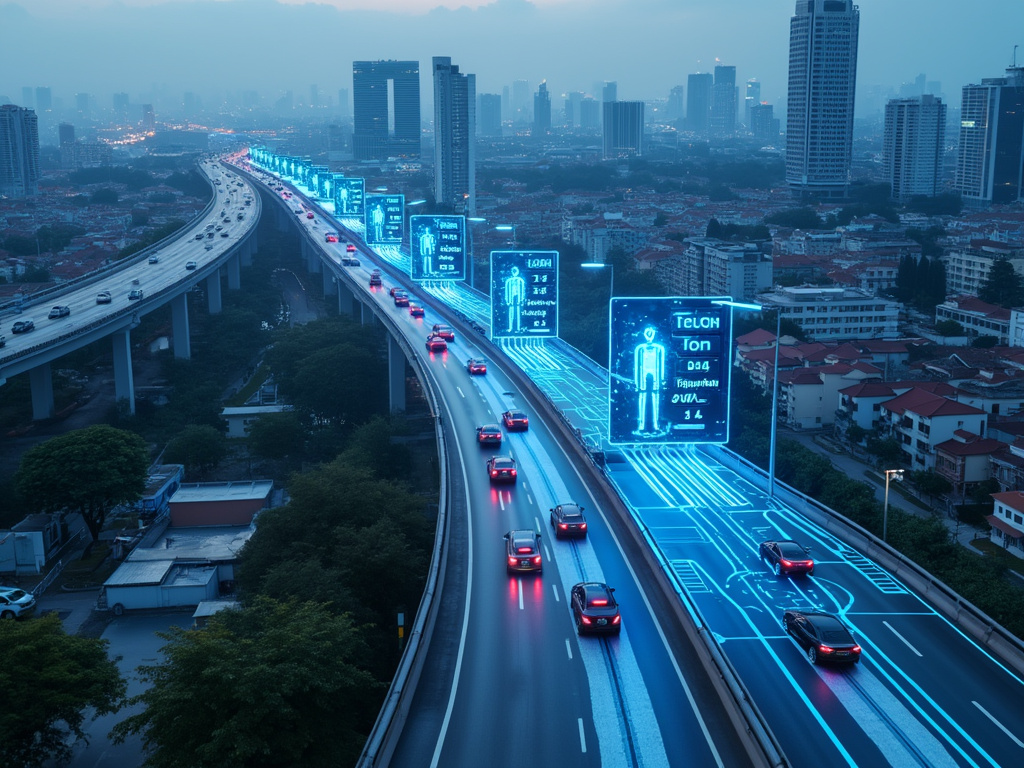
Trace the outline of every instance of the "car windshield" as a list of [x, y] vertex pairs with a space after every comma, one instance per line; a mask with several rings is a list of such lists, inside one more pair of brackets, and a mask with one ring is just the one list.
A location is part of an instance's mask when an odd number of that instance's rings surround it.
[[518, 411], [509, 411], [509, 418], [514, 419], [521, 419], [525, 418], [525, 413]]
[[803, 548], [794, 542], [780, 542], [778, 546], [780, 551], [783, 556], [792, 559], [806, 559], [807, 554]]
[[27, 593], [19, 589], [15, 589], [3, 595], [5, 597], [9, 600], [13, 602], [18, 601], [26, 597]]
[[508, 459], [496, 459], [493, 461], [493, 465], [495, 468], [502, 469], [511, 468], [513, 465], [512, 461]]
[[495, 432], [499, 431], [498, 425], [489, 424], [481, 427], [479, 431], [486, 432]]
[[582, 515], [576, 511], [571, 512], [563, 512], [562, 515], [563, 520], [570, 522], [582, 521]]
[[821, 632], [822, 640], [828, 643], [833, 643], [837, 644], [848, 643], [852, 641], [851, 637], [847, 631], [839, 629], [828, 629]]

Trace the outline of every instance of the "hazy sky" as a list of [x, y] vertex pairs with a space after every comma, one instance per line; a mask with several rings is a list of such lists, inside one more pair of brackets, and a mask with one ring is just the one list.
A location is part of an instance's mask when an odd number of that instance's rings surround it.
[[[111, 93], [124, 90], [135, 102], [162, 90], [172, 96], [189, 89], [211, 99], [226, 91], [253, 90], [270, 100], [291, 89], [298, 101], [305, 101], [314, 82], [324, 97], [351, 85], [351, 61], [362, 59], [415, 59], [427, 74], [432, 55], [447, 55], [466, 72], [477, 74], [477, 92], [496, 92], [516, 78], [530, 81], [532, 90], [544, 78], [555, 96], [571, 90], [592, 91], [596, 81], [617, 80], [619, 99], [664, 98], [673, 85], [685, 83], [687, 73], [712, 70], [716, 61], [737, 67], [737, 80], [760, 79], [763, 99], [779, 104], [785, 99], [789, 20], [795, 0], [495, 0], [489, 3], [442, 0], [329, 0], [319, 3], [280, 0], [23, 0], [17, 4], [0, 2], [0, 95], [19, 103], [23, 86], [51, 85], [55, 96], [70, 102], [75, 92], [91, 92], [100, 106], [109, 106]], [[896, 87], [922, 73], [940, 83], [949, 103], [959, 107], [959, 88], [965, 83], [1000, 75], [1011, 62], [1014, 43], [1024, 44], [1024, 0], [862, 0], [857, 95], [862, 102], [872, 85]]]

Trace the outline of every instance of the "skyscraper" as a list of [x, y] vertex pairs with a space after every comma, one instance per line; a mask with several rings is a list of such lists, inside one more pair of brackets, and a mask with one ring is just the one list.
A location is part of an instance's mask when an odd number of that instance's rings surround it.
[[605, 160], [626, 157], [640, 157], [643, 153], [644, 101], [616, 101], [603, 103], [603, 151]]
[[551, 125], [551, 106], [550, 95], [547, 89], [546, 81], [542, 81], [534, 97], [534, 110], [533, 135], [538, 136], [542, 136], [550, 133]]
[[52, 93], [50, 87], [36, 87], [35, 91], [36, 99], [36, 110], [40, 112], [47, 111], [52, 108]]
[[602, 89], [602, 102], [605, 103], [617, 101], [617, 81], [604, 81]]
[[384, 160], [391, 156], [420, 157], [420, 114], [419, 63], [415, 61], [390, 61], [353, 61], [353, 92], [354, 114], [353, 151], [356, 160]]
[[24, 86], [22, 89], [22, 106], [27, 109], [33, 108], [34, 102], [32, 86]]
[[530, 88], [529, 81], [522, 79], [514, 81], [512, 85], [511, 104], [511, 118], [513, 123], [525, 123], [529, 122], [531, 118], [530, 105]]
[[886, 177], [891, 186], [893, 199], [904, 201], [915, 195], [933, 196], [941, 192], [946, 113], [946, 105], [934, 95], [923, 95], [916, 98], [892, 99], [886, 104], [884, 131], [883, 154]]
[[986, 206], [993, 203], [1009, 203], [1024, 198], [1024, 185], [1022, 181], [1022, 164], [1024, 160], [1024, 67], [1009, 67], [1004, 77], [983, 79], [981, 84], [964, 85], [962, 91], [960, 140], [955, 185], [965, 203], [972, 206]]
[[687, 107], [686, 124], [687, 130], [700, 134], [707, 134], [710, 122], [711, 99], [713, 83], [713, 75], [709, 73], [696, 73], [688, 75], [687, 90]]
[[345, 88], [338, 88], [338, 112], [341, 120], [346, 121], [350, 118], [350, 110], [349, 89]]
[[730, 136], [735, 133], [737, 108], [736, 70], [734, 66], [724, 66], [720, 65], [715, 67], [712, 95], [710, 125], [711, 133], [717, 136]]
[[455, 212], [475, 216], [475, 173], [476, 105], [475, 75], [460, 73], [458, 66], [451, 64], [451, 57], [433, 57], [432, 63], [434, 90], [434, 163], [435, 199], [438, 205], [451, 207]]
[[129, 97], [127, 93], [119, 92], [112, 95], [112, 106], [117, 120], [126, 121], [129, 104]]
[[850, 180], [854, 106], [859, 27], [859, 10], [851, 0], [797, 0], [795, 15], [791, 16], [787, 122], [786, 181], [796, 195], [815, 197], [846, 197]]
[[586, 97], [580, 101], [580, 130], [586, 132], [595, 132], [601, 129], [601, 122], [600, 103], [595, 99], [591, 97]]
[[746, 83], [744, 102], [744, 124], [748, 130], [752, 132], [752, 123], [751, 110], [753, 106], [760, 104], [760, 84], [758, 80], [754, 79], [749, 79]]
[[678, 85], [671, 88], [668, 99], [666, 109], [668, 120], [679, 120], [684, 117], [685, 111], [684, 86]]
[[37, 117], [35, 111], [8, 104], [0, 106], [0, 195], [11, 197], [24, 197], [36, 195], [39, 176], [39, 145]]
[[780, 121], [774, 117], [773, 105], [765, 103], [753, 105], [750, 109], [750, 131], [755, 138], [774, 142], [779, 139], [780, 131]]
[[580, 103], [585, 96], [583, 92], [578, 91], [565, 94], [565, 124], [570, 130], [579, 127], [580, 123]]
[[498, 94], [479, 94], [479, 118], [478, 123], [480, 136], [502, 137], [502, 96]]

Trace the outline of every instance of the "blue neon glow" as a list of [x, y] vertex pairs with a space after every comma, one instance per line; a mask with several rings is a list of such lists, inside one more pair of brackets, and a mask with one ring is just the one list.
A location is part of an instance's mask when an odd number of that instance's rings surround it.
[[710, 297], [612, 298], [610, 305], [609, 441], [616, 445], [671, 443], [725, 443], [728, 438], [728, 401], [730, 374], [729, 340], [731, 315]]
[[365, 207], [364, 211], [365, 225], [365, 242], [370, 245], [381, 244], [401, 244], [404, 232], [404, 195], [399, 194], [365, 195]]
[[460, 281], [466, 278], [465, 217], [450, 215], [417, 215], [410, 217], [410, 236], [411, 278], [415, 281]]
[[491, 339], [538, 338], [552, 338], [558, 336], [558, 251], [491, 251]]
[[346, 178], [336, 180], [334, 200], [335, 208], [335, 215], [339, 217], [364, 217], [364, 178]]

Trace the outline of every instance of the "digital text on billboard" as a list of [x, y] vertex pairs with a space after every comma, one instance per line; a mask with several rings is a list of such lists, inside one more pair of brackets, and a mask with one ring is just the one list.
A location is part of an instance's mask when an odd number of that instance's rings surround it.
[[465, 240], [465, 220], [464, 216], [446, 215], [417, 215], [410, 217], [410, 236], [411, 278], [416, 281], [447, 280], [464, 280], [466, 267]]
[[404, 219], [404, 195], [373, 195], [365, 196], [365, 208], [364, 212], [365, 226], [365, 234], [364, 239], [367, 244], [401, 244], [403, 235]]
[[558, 337], [558, 251], [491, 251], [491, 338], [539, 338]]
[[731, 313], [729, 308], [713, 303], [724, 299], [717, 297], [630, 298], [612, 298], [610, 306], [609, 405], [609, 441], [614, 444], [695, 443], [726, 443], [728, 438]]
[[334, 198], [335, 208], [335, 216], [340, 217], [350, 216], [355, 217], [362, 217], [364, 213], [364, 178], [346, 178], [337, 179]]

